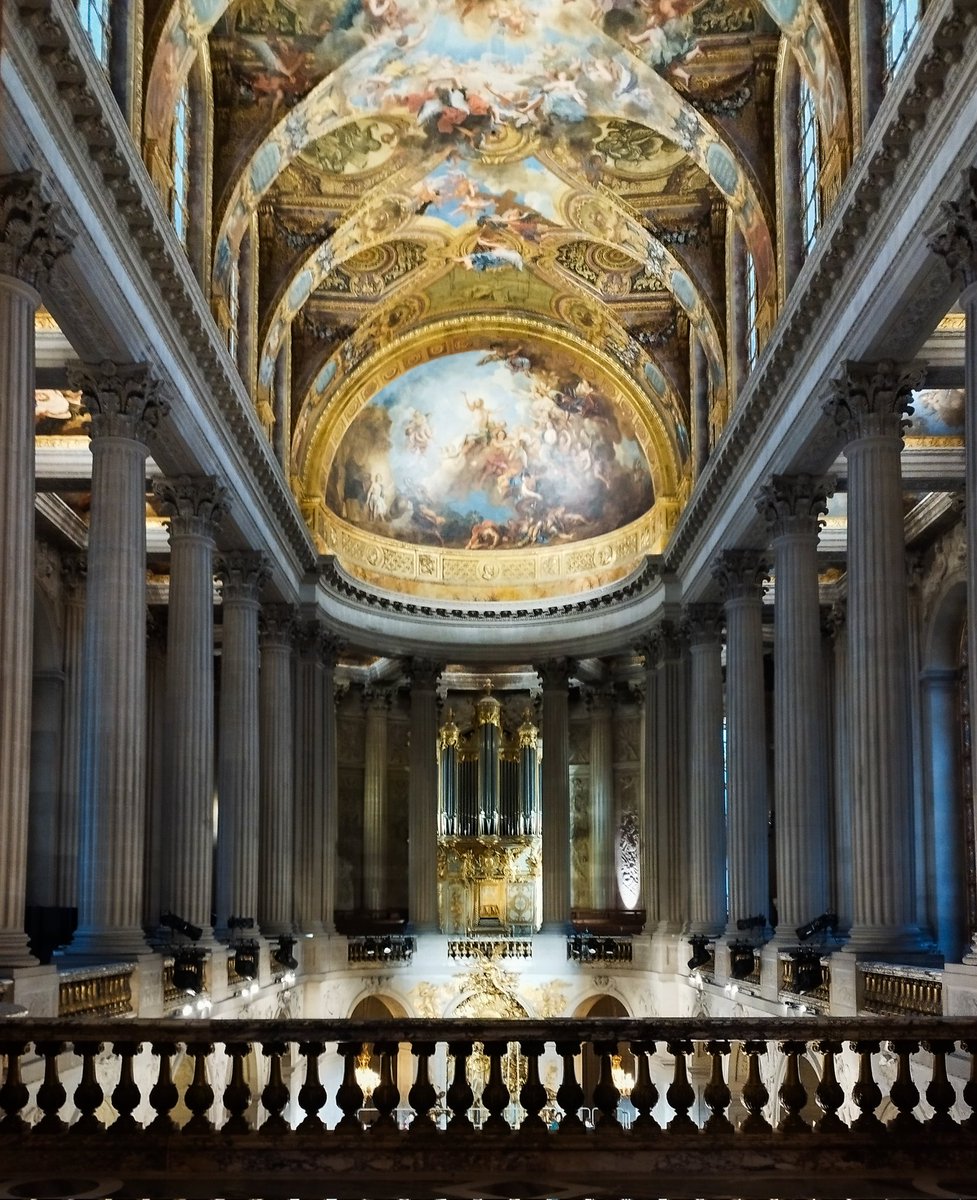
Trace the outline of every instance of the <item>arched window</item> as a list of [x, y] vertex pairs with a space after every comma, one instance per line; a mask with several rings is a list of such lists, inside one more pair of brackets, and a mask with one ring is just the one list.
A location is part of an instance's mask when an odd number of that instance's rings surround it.
[[107, 68], [109, 60], [110, 36], [110, 0], [78, 0], [78, 12], [83, 27], [90, 41], [96, 57], [103, 68]]
[[174, 115], [172, 138], [172, 172], [171, 217], [176, 233], [185, 246], [187, 241], [189, 208], [190, 110], [188, 86], [185, 82], [178, 95]]
[[227, 331], [227, 344], [231, 356], [236, 358], [238, 343], [238, 324], [240, 313], [240, 277], [238, 264], [235, 260], [229, 277], [228, 304], [229, 325]]
[[885, 63], [885, 84], [887, 85], [906, 57], [918, 27], [921, 14], [921, 0], [885, 0], [883, 27], [883, 47]]
[[804, 257], [812, 249], [821, 220], [821, 208], [819, 188], [820, 153], [818, 125], [813, 95], [806, 81], [801, 78], [799, 87], [798, 106], [798, 158], [800, 193], [801, 241]]
[[755, 366], [759, 352], [758, 317], [759, 309], [757, 275], [753, 255], [747, 250], [745, 258], [745, 343], [747, 364], [750, 371]]

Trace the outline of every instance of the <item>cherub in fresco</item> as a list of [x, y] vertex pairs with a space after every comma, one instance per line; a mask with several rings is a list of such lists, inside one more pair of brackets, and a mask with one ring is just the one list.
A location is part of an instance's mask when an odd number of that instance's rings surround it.
[[547, 80], [541, 86], [542, 96], [541, 111], [545, 116], [572, 123], [576, 123], [585, 119], [587, 115], [587, 97], [580, 90], [577, 83], [582, 65], [579, 61], [566, 67], [550, 69]]
[[366, 501], [368, 516], [371, 521], [381, 521], [385, 519], [387, 514], [387, 507], [381, 475], [377, 472], [374, 476], [366, 495]]
[[493, 343], [478, 361], [476, 365], [481, 366], [496, 362], [504, 363], [513, 373], [528, 373], [531, 368], [530, 359], [524, 355], [521, 345], [514, 349], [507, 350], [499, 343]]
[[429, 421], [430, 413], [424, 414], [415, 408], [412, 408], [404, 430], [404, 434], [409, 448], [412, 452], [420, 454], [426, 453], [433, 438], [433, 433]]
[[484, 214], [478, 217], [476, 223], [480, 228], [512, 233], [526, 241], [538, 243], [542, 233], [548, 225], [539, 214], [530, 209], [520, 209], [513, 206], [491, 214]]
[[522, 254], [512, 248], [489, 241], [480, 236], [474, 250], [462, 256], [456, 256], [454, 260], [469, 270], [481, 272], [508, 267], [513, 267], [518, 270], [524, 270], [525, 264]]

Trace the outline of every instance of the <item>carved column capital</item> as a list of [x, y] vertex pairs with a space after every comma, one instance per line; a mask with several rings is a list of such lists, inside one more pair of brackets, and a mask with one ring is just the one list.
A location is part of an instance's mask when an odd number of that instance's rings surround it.
[[890, 360], [883, 360], [877, 363], [845, 362], [840, 376], [833, 381], [832, 391], [824, 404], [824, 412], [847, 441], [870, 436], [901, 436], [907, 413], [912, 412], [912, 390], [921, 387], [926, 369], [918, 363], [896, 363]]
[[655, 629], [636, 644], [636, 649], [643, 657], [645, 671], [654, 671], [658, 669], [663, 659], [663, 636], [660, 629]]
[[385, 713], [389, 711], [392, 705], [393, 689], [372, 684], [367, 684], [363, 690], [363, 700], [364, 710], [368, 712]]
[[66, 598], [73, 600], [83, 599], [87, 573], [87, 555], [81, 552], [70, 552], [62, 555], [61, 562], [61, 571], [62, 583]]
[[730, 549], [721, 552], [713, 564], [712, 573], [719, 586], [724, 602], [728, 600], [758, 598], [769, 575], [769, 562], [765, 551], [746, 549]]
[[294, 608], [287, 604], [270, 604], [262, 607], [259, 619], [259, 636], [261, 646], [288, 649], [292, 646], [297, 627], [297, 616]]
[[713, 603], [694, 603], [685, 607], [683, 615], [683, 627], [690, 643], [694, 646], [716, 642], [720, 639], [724, 622], [724, 614], [721, 606]]
[[821, 519], [827, 510], [827, 496], [834, 490], [835, 481], [828, 477], [818, 477], [805, 474], [792, 475], [776, 475], [758, 490], [755, 499], [757, 510], [764, 519], [774, 538], [790, 534], [808, 534], [816, 537], [822, 523]]
[[559, 658], [545, 661], [536, 668], [542, 681], [544, 693], [547, 688], [555, 688], [566, 689], [569, 683], [570, 669], [570, 662], [564, 658]]
[[228, 551], [220, 556], [216, 572], [223, 585], [223, 602], [257, 602], [260, 590], [270, 577], [271, 572], [267, 557], [262, 551], [244, 550], [242, 551]]
[[437, 661], [421, 658], [411, 658], [408, 665], [407, 674], [413, 689], [425, 691], [435, 691], [444, 665]]
[[229, 507], [226, 488], [213, 476], [190, 477], [181, 476], [174, 478], [159, 478], [154, 483], [154, 490], [162, 513], [169, 518], [170, 537], [185, 535], [213, 538], [222, 519]]
[[0, 274], [16, 277], [34, 288], [46, 279], [57, 260], [71, 249], [75, 233], [63, 221], [60, 206], [44, 200], [41, 193], [39, 172], [27, 171], [0, 177]]
[[929, 248], [945, 261], [953, 277], [964, 290], [977, 282], [977, 168], [971, 167], [963, 176], [963, 197], [957, 201], [944, 201], [941, 205], [941, 211], [945, 221], [945, 228], [929, 240]]
[[343, 643], [326, 629], [317, 617], [297, 621], [295, 640], [301, 657], [307, 660], [315, 660], [330, 669], [335, 666], [338, 655]]
[[159, 381], [153, 377], [147, 364], [120, 364], [107, 361], [98, 364], [80, 364], [67, 368], [70, 387], [82, 392], [83, 404], [92, 416], [91, 433], [93, 440], [100, 437], [126, 438], [147, 444], [162, 418], [169, 413], [169, 403], [162, 397]]

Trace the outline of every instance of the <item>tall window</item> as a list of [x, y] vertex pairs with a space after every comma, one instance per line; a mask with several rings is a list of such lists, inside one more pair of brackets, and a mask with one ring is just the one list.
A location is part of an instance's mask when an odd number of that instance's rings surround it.
[[229, 320], [229, 325], [227, 333], [227, 344], [232, 357], [236, 357], [237, 351], [238, 324], [240, 309], [239, 297], [240, 285], [240, 279], [238, 262], [234, 261], [229, 278], [228, 308]]
[[821, 218], [820, 199], [818, 181], [820, 165], [820, 154], [817, 118], [813, 96], [807, 82], [802, 79], [800, 83], [798, 111], [798, 157], [800, 190], [801, 240], [805, 257], [809, 253], [814, 243]]
[[885, 82], [888, 83], [904, 61], [916, 32], [921, 14], [921, 0], [885, 0], [885, 13], [883, 25], [883, 46], [885, 58]]
[[178, 94], [173, 123], [172, 148], [172, 167], [173, 185], [171, 207], [171, 216], [174, 227], [181, 241], [186, 245], [188, 226], [189, 163], [189, 109], [188, 86], [186, 81]]
[[755, 262], [752, 254], [748, 249], [746, 253], [745, 278], [746, 308], [745, 312], [746, 324], [746, 350], [748, 367], [752, 369], [756, 363], [759, 353], [758, 318], [759, 307], [758, 300], [758, 288]]
[[110, 36], [109, 21], [110, 0], [78, 0], [78, 12], [83, 27], [90, 41], [96, 57], [102, 66], [106, 67], [108, 63]]

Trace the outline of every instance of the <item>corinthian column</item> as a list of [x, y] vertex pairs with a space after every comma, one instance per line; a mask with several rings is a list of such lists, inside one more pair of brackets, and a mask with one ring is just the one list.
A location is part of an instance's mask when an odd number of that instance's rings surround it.
[[[959, 303], [965, 314], [964, 390], [965, 394], [965, 525], [967, 550], [967, 633], [969, 711], [977, 714], [977, 168], [972, 168], [964, 175], [962, 199], [941, 205], [947, 226], [930, 244], [931, 249], [945, 260], [961, 290]], [[977, 797], [977, 754], [970, 753], [970, 791]], [[967, 961], [977, 956], [977, 930], [970, 930], [973, 940]]]
[[683, 884], [683, 871], [688, 843], [688, 822], [686, 817], [687, 739], [686, 670], [683, 655], [684, 640], [676, 624], [667, 618], [652, 635], [646, 661], [657, 662], [657, 703], [655, 736], [656, 762], [655, 865], [659, 913], [658, 932], [666, 937], [680, 931], [688, 918], [687, 894]]
[[794, 929], [829, 910], [830, 819], [825, 752], [827, 732], [823, 699], [822, 644], [818, 585], [817, 540], [831, 481], [800, 475], [795, 477], [775, 476], [757, 495], [757, 507], [770, 528], [776, 586], [775, 609], [774, 763], [779, 940], [795, 941]]
[[543, 687], [542, 726], [542, 863], [543, 879], [542, 902], [542, 927], [544, 931], [563, 932], [568, 928], [570, 917], [570, 859], [569, 766], [568, 670], [566, 661], [561, 659], [543, 664], [539, 669]]
[[689, 859], [688, 868], [689, 919], [687, 929], [690, 934], [716, 935], [725, 927], [727, 911], [725, 884], [726, 866], [726, 836], [724, 807], [723, 750], [723, 698], [720, 633], [722, 626], [722, 612], [717, 604], [696, 604], [688, 606], [685, 617], [690, 644], [691, 671], [689, 705], [690, 772], [689, 777]]
[[764, 917], [761, 935], [768, 924], [769, 892], [767, 743], [762, 620], [762, 592], [767, 573], [766, 555], [754, 549], [723, 551], [713, 570], [723, 595], [726, 630], [726, 753], [729, 915], [726, 933], [732, 940], [742, 936], [736, 921], [752, 917]]
[[409, 917], [418, 932], [438, 929], [437, 856], [438, 811], [437, 706], [436, 684], [441, 670], [437, 664], [420, 659], [411, 661], [410, 711], [411, 715], [409, 800]]
[[223, 585], [218, 768], [218, 822], [216, 880], [216, 911], [218, 936], [227, 936], [230, 916], [257, 918], [259, 795], [259, 715], [258, 696], [259, 650], [258, 640], [259, 592], [271, 573], [263, 552], [240, 551], [222, 554], [218, 573]]
[[33, 575], [34, 533], [34, 313], [41, 299], [37, 290], [58, 258], [70, 248], [69, 239], [56, 231], [60, 222], [58, 206], [43, 202], [36, 172], [0, 177], [0, 376], [0, 481], [0, 750], [0, 966], [25, 966], [36, 962], [27, 947], [24, 923], [26, 887], [32, 685]]
[[366, 710], [365, 737], [366, 741], [364, 787], [363, 855], [364, 906], [373, 916], [382, 916], [386, 913], [388, 894], [386, 883], [389, 836], [389, 816], [387, 810], [387, 754], [388, 714], [392, 696], [387, 689], [371, 688], [364, 695]]
[[848, 466], [848, 675], [850, 692], [853, 836], [853, 851], [858, 868], [854, 882], [853, 923], [849, 947], [858, 952], [895, 953], [918, 949], [921, 941], [915, 913], [911, 738], [908, 656], [908, 616], [900, 459], [903, 417], [923, 373], [888, 361], [875, 365], [848, 363], [825, 409], [845, 435]]
[[145, 366], [104, 364], [79, 368], [69, 376], [91, 413], [92, 482], [85, 623], [84, 664], [86, 704], [83, 752], [79, 924], [71, 949], [78, 954], [123, 957], [147, 951], [141, 927], [146, 799], [146, 683], [145, 476], [149, 437], [169, 407], [159, 399], [157, 386]]
[[260, 860], [257, 916], [262, 933], [275, 935], [292, 932], [294, 918], [292, 864], [294, 848], [294, 797], [292, 648], [296, 624], [296, 612], [288, 605], [269, 605], [261, 611], [259, 704], [261, 736], [260, 762]]
[[[327, 832], [330, 760], [327, 744], [329, 733], [334, 747], [335, 716], [332, 701], [333, 660], [331, 644], [321, 624], [315, 619], [303, 622], [297, 633], [298, 657], [296, 667], [296, 735], [294, 749], [294, 860], [293, 889], [295, 920], [302, 933], [314, 934], [329, 930], [324, 907], [328, 887], [331, 923], [332, 883], [327, 884], [327, 855], [332, 863], [335, 859], [335, 835]], [[331, 773], [335, 777], [335, 756], [333, 752]]]
[[170, 567], [164, 725], [166, 836], [162, 840], [160, 907], [202, 928], [210, 940], [213, 858], [214, 709], [214, 555], [216, 530], [226, 510], [225, 489], [212, 477], [159, 479], [154, 487], [161, 509], [169, 519]]
[[55, 902], [59, 907], [77, 907], [80, 792], [85, 702], [83, 652], [84, 638], [86, 557], [82, 554], [69, 554], [62, 557], [62, 571], [64, 606], [63, 661], [64, 681], [57, 842], [57, 870]]
[[616, 874], [614, 869], [615, 811], [613, 782], [612, 697], [610, 690], [600, 689], [589, 692], [587, 700], [590, 719], [591, 851], [591, 905], [598, 912], [606, 912], [617, 907]]

